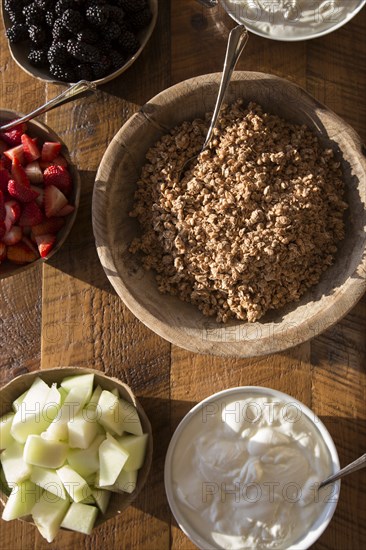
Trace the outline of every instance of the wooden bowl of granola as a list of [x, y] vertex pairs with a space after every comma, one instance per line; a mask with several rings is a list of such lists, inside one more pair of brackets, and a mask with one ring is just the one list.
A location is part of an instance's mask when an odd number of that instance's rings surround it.
[[[100, 261], [113, 287], [132, 312], [153, 331], [174, 344], [195, 352], [227, 356], [249, 357], [278, 352], [303, 342], [325, 330], [348, 312], [365, 291], [366, 164], [360, 139], [351, 127], [298, 86], [272, 75], [249, 72], [235, 72], [225, 101], [230, 105], [241, 99], [243, 104], [234, 106], [222, 115], [222, 126], [212, 142], [210, 151], [203, 154], [193, 172], [178, 181], [177, 174], [183, 161], [197, 151], [207, 125], [203, 118], [214, 106], [221, 74], [205, 75], [182, 82], [164, 91], [152, 99], [120, 129], [105, 153], [97, 174], [93, 200], [93, 226]], [[242, 232], [235, 236], [221, 224], [222, 216], [236, 227], [240, 219]], [[223, 198], [223, 212], [215, 208]], [[262, 110], [247, 106], [254, 101]], [[231, 146], [231, 160], [225, 157]], [[159, 141], [159, 146], [147, 153]]]

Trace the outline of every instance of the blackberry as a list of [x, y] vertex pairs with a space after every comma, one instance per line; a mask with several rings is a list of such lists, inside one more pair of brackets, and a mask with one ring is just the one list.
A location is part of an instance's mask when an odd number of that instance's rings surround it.
[[98, 34], [91, 29], [87, 28], [83, 28], [77, 35], [77, 39], [79, 42], [83, 42], [89, 44], [94, 44], [98, 42], [99, 38]]
[[103, 37], [106, 41], [111, 42], [117, 39], [118, 39], [121, 34], [121, 30], [119, 25], [113, 21], [111, 21], [103, 28], [101, 30]]
[[86, 13], [86, 17], [89, 23], [94, 26], [101, 27], [105, 27], [108, 20], [109, 14], [109, 8], [106, 6], [102, 6], [94, 5], [87, 8]]
[[120, 25], [124, 25], [125, 21], [125, 14], [123, 10], [117, 6], [109, 6], [109, 19], [114, 21], [115, 22]]
[[63, 22], [61, 18], [57, 18], [53, 25], [52, 32], [53, 39], [58, 41], [60, 40], [64, 40], [70, 37], [70, 32], [64, 27]]
[[45, 21], [48, 26], [52, 28], [56, 18], [54, 12], [51, 10], [50, 10], [45, 13]]
[[11, 26], [11, 27], [7, 29], [6, 34], [7, 37], [10, 43], [16, 43], [26, 39], [28, 37], [27, 26], [25, 25], [20, 23], [16, 23]]
[[99, 50], [95, 46], [77, 41], [70, 38], [67, 43], [67, 50], [71, 56], [78, 60], [83, 62], [98, 63], [100, 60], [100, 54]]
[[70, 67], [62, 65], [56, 64], [51, 64], [50, 67], [50, 72], [52, 76], [59, 80], [69, 82], [74, 82], [76, 81], [76, 77], [74, 69]]
[[74, 0], [58, 0], [55, 5], [54, 10], [57, 16], [61, 17], [67, 9], [74, 9], [76, 4]]
[[134, 32], [137, 32], [147, 27], [150, 22], [152, 18], [152, 13], [149, 7], [139, 11], [129, 14], [127, 22], [128, 28]]
[[69, 55], [65, 44], [61, 42], [54, 42], [48, 50], [47, 55], [48, 60], [50, 64], [59, 65], [66, 65], [69, 59]]
[[121, 0], [120, 4], [123, 9], [127, 12], [136, 12], [141, 10], [147, 7], [147, 1], [145, 0]]
[[80, 64], [75, 67], [75, 73], [78, 80], [89, 80], [87, 81], [93, 80], [94, 76], [94, 74], [90, 65], [88, 64]]
[[21, 8], [14, 11], [12, 10], [7, 12], [7, 14], [9, 18], [12, 23], [24, 23], [25, 21], [25, 19]]
[[124, 55], [116, 50], [110, 50], [109, 53], [109, 58], [110, 58], [113, 69], [117, 69], [121, 67], [125, 64], [126, 58]]
[[35, 66], [40, 67], [47, 65], [47, 57], [46, 52], [42, 49], [34, 49], [30, 51], [28, 55], [28, 59], [31, 64]]
[[36, 25], [32, 25], [28, 27], [28, 34], [31, 41], [36, 45], [40, 45], [44, 43], [46, 39], [46, 33], [42, 27]]
[[102, 60], [100, 62], [94, 63], [91, 64], [91, 67], [95, 81], [107, 75], [111, 67], [111, 63], [108, 57], [107, 56], [103, 56]]
[[37, 6], [34, 1], [28, 5], [23, 8], [22, 12], [25, 18], [25, 21], [27, 25], [35, 25], [39, 24], [42, 19], [42, 12]]
[[65, 28], [69, 30], [71, 33], [76, 34], [80, 31], [84, 24], [84, 19], [80, 12], [72, 9], [67, 9], [63, 15], [62, 15], [61, 19]]
[[124, 53], [132, 55], [133, 54], [139, 49], [140, 45], [139, 41], [133, 33], [127, 30], [128, 31], [123, 32], [119, 38], [117, 43], [119, 47]]
[[53, 2], [52, 0], [34, 0], [34, 2], [37, 6], [37, 7], [43, 11], [46, 11], [51, 8], [51, 6]]

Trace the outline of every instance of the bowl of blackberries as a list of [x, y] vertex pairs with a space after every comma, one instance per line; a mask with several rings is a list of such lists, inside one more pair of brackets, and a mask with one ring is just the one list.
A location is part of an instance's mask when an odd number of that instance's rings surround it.
[[92, 81], [98, 84], [102, 84], [120, 75], [137, 59], [152, 34], [157, 18], [158, 0], [2, 0], [2, 11], [5, 29], [11, 55], [18, 65], [29, 74], [44, 81], [72, 83], [82, 80]]

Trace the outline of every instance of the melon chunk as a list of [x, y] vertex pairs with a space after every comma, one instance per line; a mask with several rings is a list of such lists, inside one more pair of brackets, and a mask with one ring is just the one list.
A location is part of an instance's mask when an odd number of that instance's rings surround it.
[[39, 434], [46, 428], [49, 423], [43, 416], [42, 411], [47, 399], [50, 388], [44, 381], [37, 377], [30, 388], [16, 413], [12, 423], [11, 432], [14, 439], [24, 444], [29, 434]]
[[55, 470], [33, 466], [30, 479], [34, 484], [63, 499], [68, 498], [65, 491], [64, 487], [60, 479]]
[[46, 491], [44, 491], [39, 500], [33, 507], [32, 512], [33, 521], [39, 530], [41, 534], [48, 542], [52, 542], [58, 533], [61, 523], [70, 505], [69, 499], [60, 499], [53, 494]]
[[69, 446], [62, 442], [45, 439], [39, 435], [29, 435], [24, 448], [24, 459], [27, 464], [54, 469], [63, 465], [66, 459]]
[[109, 502], [111, 496], [111, 492], [108, 490], [100, 489], [94, 488], [96, 489], [92, 489], [92, 495], [95, 501], [95, 502], [102, 513], [105, 514], [107, 510]]
[[90, 421], [82, 411], [77, 415], [67, 424], [68, 428], [68, 440], [70, 448], [87, 449], [95, 438], [97, 434], [98, 430], [98, 426], [96, 422]]
[[28, 390], [27, 390], [21, 394], [18, 398], [13, 401], [12, 406], [14, 412], [17, 412], [19, 409], [21, 404], [24, 400], [28, 392]]
[[89, 535], [92, 530], [98, 513], [98, 509], [96, 507], [81, 503], [77, 503], [73, 502], [69, 508], [62, 522], [61, 527]]
[[15, 441], [1, 453], [1, 461], [5, 478], [8, 485], [12, 487], [14, 483], [18, 483], [30, 477], [31, 471], [31, 466], [24, 461], [23, 456], [24, 445], [23, 445]]
[[77, 387], [82, 387], [88, 389], [88, 393], [87, 402], [90, 399], [93, 391], [94, 374], [92, 372], [91, 374], [77, 375], [66, 377], [61, 381], [61, 387], [65, 389], [69, 392], [73, 389]]
[[66, 441], [68, 437], [68, 427], [67, 423], [73, 419], [84, 406], [87, 401], [90, 397], [90, 390], [88, 386], [78, 386], [71, 388], [65, 399], [65, 400], [57, 415], [48, 427], [46, 431], [45, 437], [52, 439], [63, 441]]
[[140, 469], [143, 465], [145, 457], [148, 440], [148, 434], [141, 435], [125, 435], [117, 439], [118, 443], [121, 445], [124, 450], [128, 452], [129, 456], [123, 468], [126, 471], [131, 471]]
[[105, 435], [97, 435], [95, 439], [91, 444], [89, 448], [84, 450], [70, 449], [67, 456], [67, 460], [71, 467], [77, 471], [81, 476], [85, 478], [96, 472], [99, 468], [99, 447], [102, 442], [105, 438]]
[[137, 482], [138, 474], [138, 470], [132, 471], [126, 471], [122, 469], [114, 484], [113, 485], [104, 487], [104, 489], [107, 489], [111, 491], [117, 492], [121, 491], [131, 493], [135, 490]]
[[13, 413], [8, 413], [0, 418], [0, 450], [6, 449], [8, 446], [14, 442], [14, 440], [10, 433], [12, 424], [15, 414]]
[[124, 451], [116, 440], [108, 433], [106, 440], [102, 442], [99, 448], [99, 460], [100, 466], [98, 484], [99, 487], [113, 485], [128, 458], [128, 452]]
[[142, 435], [143, 433], [137, 410], [132, 404], [123, 399], [119, 398], [111, 392], [106, 390], [103, 390], [99, 399], [98, 404], [99, 422], [103, 425], [105, 429], [113, 434], [121, 435], [125, 431], [138, 435]]
[[84, 478], [83, 478], [74, 470], [68, 465], [66, 465], [61, 468], [57, 470], [57, 474], [62, 482], [66, 490], [74, 502], [79, 502], [86, 498], [91, 494], [91, 490]]
[[26, 480], [14, 486], [3, 510], [2, 519], [8, 521], [30, 515], [31, 511], [35, 504], [40, 498], [42, 490], [29, 480]]

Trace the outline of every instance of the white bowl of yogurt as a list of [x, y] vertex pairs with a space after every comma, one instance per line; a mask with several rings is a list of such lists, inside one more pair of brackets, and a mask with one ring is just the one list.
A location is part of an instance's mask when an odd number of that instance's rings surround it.
[[169, 504], [178, 525], [197, 547], [203, 550], [216, 549], [270, 548], [300, 550], [309, 548], [321, 535], [329, 523], [337, 505], [340, 489], [339, 481], [318, 491], [318, 483], [339, 469], [339, 459], [333, 440], [321, 420], [305, 405], [287, 394], [266, 387], [248, 386], [228, 389], [210, 396], [193, 407], [180, 423], [171, 440], [165, 462], [165, 486]]

